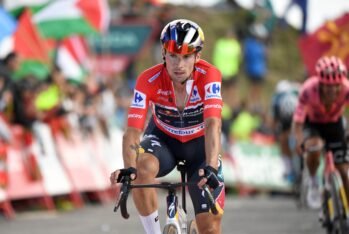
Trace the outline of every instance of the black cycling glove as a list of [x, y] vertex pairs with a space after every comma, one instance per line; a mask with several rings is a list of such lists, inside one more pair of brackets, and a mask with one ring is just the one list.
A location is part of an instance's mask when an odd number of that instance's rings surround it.
[[210, 188], [215, 189], [219, 186], [220, 183], [218, 177], [217, 178], [218, 171], [214, 168], [208, 165], [204, 168], [204, 176], [207, 180], [206, 184], [210, 187]]
[[131, 180], [131, 174], [135, 174], [136, 175], [134, 179], [133, 180], [137, 178], [137, 172], [136, 168], [132, 167], [130, 167], [126, 169], [121, 169], [117, 179], [117, 183], [121, 183], [124, 182], [126, 176], [130, 178]]

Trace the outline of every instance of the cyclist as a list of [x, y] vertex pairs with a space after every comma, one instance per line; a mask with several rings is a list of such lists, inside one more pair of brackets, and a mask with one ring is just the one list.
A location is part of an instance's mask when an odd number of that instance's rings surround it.
[[291, 130], [292, 120], [294, 111], [296, 107], [298, 100], [299, 84], [288, 80], [281, 80], [276, 84], [275, 92], [272, 97], [271, 108], [273, 128], [275, 133], [276, 139], [279, 144], [282, 158], [286, 169], [285, 174], [286, 179], [292, 182], [294, 179], [298, 163], [296, 162], [293, 151], [294, 140], [290, 134]]
[[[141, 184], [154, 183], [156, 177], [163, 177], [175, 168], [177, 160], [186, 160], [188, 181], [197, 182], [198, 186], [190, 186], [189, 191], [195, 212], [196, 221], [200, 233], [221, 233], [221, 220], [223, 212], [225, 192], [219, 156], [221, 144], [221, 111], [222, 107], [221, 88], [221, 74], [214, 66], [203, 60], [200, 57], [204, 41], [204, 35], [201, 28], [195, 23], [189, 20], [179, 19], [170, 22], [163, 28], [160, 39], [162, 46], [162, 55], [164, 62], [144, 71], [137, 79], [133, 100], [129, 110], [127, 128], [123, 137], [123, 155], [125, 168], [112, 173], [110, 177], [111, 183], [118, 183], [126, 174], [134, 178], [134, 184]], [[156, 234], [161, 233], [158, 215], [158, 206], [156, 190], [151, 188], [133, 190], [133, 199], [146, 233]], [[210, 214], [202, 189], [205, 183], [210, 186], [218, 204], [219, 215]], [[140, 143], [140, 139], [147, 115], [148, 108], [151, 108], [152, 115]]]
[[[320, 148], [324, 145], [326, 150], [332, 150], [336, 167], [339, 171], [343, 181], [347, 196], [349, 199], [349, 182], [348, 178], [349, 158], [345, 136], [345, 129], [343, 113], [346, 105], [349, 103], [349, 82], [347, 79], [347, 68], [339, 58], [333, 56], [329, 57], [320, 57], [316, 64], [316, 75], [306, 80], [301, 89], [297, 106], [293, 118], [294, 129], [297, 145], [297, 150], [300, 155], [304, 152], [308, 152], [306, 156], [306, 163], [310, 173], [309, 188], [307, 196], [308, 205], [312, 208], [319, 208], [321, 205], [321, 194], [319, 188], [319, 184], [316, 178], [316, 172], [319, 165], [321, 152]], [[307, 151], [312, 148], [320, 150], [314, 151]]]

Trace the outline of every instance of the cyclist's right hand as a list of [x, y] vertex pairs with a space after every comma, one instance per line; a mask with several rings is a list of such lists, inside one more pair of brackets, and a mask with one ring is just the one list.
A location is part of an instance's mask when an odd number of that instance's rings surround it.
[[111, 173], [110, 178], [111, 185], [112, 184], [114, 184], [123, 182], [124, 178], [127, 176], [133, 180], [135, 180], [137, 176], [137, 172], [136, 168], [132, 167], [128, 167], [130, 168], [123, 169], [119, 169]]
[[201, 178], [201, 179], [198, 184], [198, 185], [201, 189], [204, 184], [208, 185], [211, 189], [216, 189], [220, 184], [218, 177], [217, 178], [218, 171], [214, 168], [210, 166], [206, 166], [205, 168], [199, 170], [199, 175]]

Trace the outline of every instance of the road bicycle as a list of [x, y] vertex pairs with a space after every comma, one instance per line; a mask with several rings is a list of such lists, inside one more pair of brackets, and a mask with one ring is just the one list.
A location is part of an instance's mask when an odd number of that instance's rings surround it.
[[[126, 219], [130, 218], [127, 209], [127, 201], [128, 195], [131, 189], [140, 188], [155, 188], [164, 189], [168, 191], [166, 199], [167, 203], [166, 223], [163, 229], [163, 234], [198, 234], [198, 232], [195, 220], [188, 220], [187, 214], [186, 203], [186, 187], [191, 186], [197, 186], [197, 184], [195, 183], [186, 182], [185, 163], [184, 161], [179, 161], [177, 164], [177, 169], [180, 173], [181, 177], [181, 182], [175, 183], [164, 182], [156, 184], [147, 184], [137, 185], [131, 184], [131, 180], [129, 176], [127, 176], [123, 179], [118, 198], [114, 210], [116, 213], [120, 206], [121, 216]], [[203, 188], [210, 210], [214, 214], [219, 214], [215, 203], [215, 200], [208, 186], [204, 184]], [[178, 199], [176, 192], [177, 188], [181, 188], [182, 201], [180, 205]]]
[[323, 201], [322, 210], [324, 215], [323, 220], [320, 220], [325, 228], [326, 228], [327, 234], [345, 234], [349, 233], [349, 229], [347, 224], [348, 214], [348, 207], [347, 198], [341, 177], [339, 173], [334, 164], [333, 155], [332, 151], [327, 151], [325, 155], [324, 181], [324, 186]]

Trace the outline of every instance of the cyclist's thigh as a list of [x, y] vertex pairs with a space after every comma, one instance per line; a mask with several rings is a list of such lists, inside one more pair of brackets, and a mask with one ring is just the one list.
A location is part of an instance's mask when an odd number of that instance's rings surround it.
[[159, 132], [160, 130], [155, 127], [149, 127], [149, 125], [142, 140], [140, 144], [144, 151], [153, 155], [159, 160], [159, 171], [157, 177], [161, 177], [166, 175], [172, 171], [175, 167], [176, 165], [176, 161], [173, 155], [169, 149], [166, 143], [163, 139], [164, 139], [163, 133]]
[[[192, 141], [185, 143], [180, 150], [185, 153], [182, 159], [186, 160], [186, 164], [188, 179], [189, 182], [197, 183], [200, 178], [198, 174], [198, 169], [206, 167], [205, 156], [205, 148], [204, 137], [200, 137]], [[192, 186], [188, 188], [195, 211], [195, 214], [206, 212], [208, 212], [209, 209], [207, 205], [207, 201], [205, 197], [203, 197], [203, 191], [197, 186]], [[219, 210], [220, 208], [223, 212], [225, 195], [224, 190], [224, 182], [222, 172], [222, 161], [219, 159], [218, 177], [222, 183], [213, 193], [218, 203], [217, 205]]]
[[[202, 189], [201, 189], [197, 186], [192, 186], [188, 189], [194, 208], [195, 214], [197, 214], [210, 211], [207, 202], [207, 198], [204, 197], [204, 193]], [[225, 190], [224, 181], [222, 173], [222, 162], [220, 159], [219, 163], [218, 174], [218, 179], [220, 180], [221, 184], [213, 191], [213, 195], [216, 201], [217, 208], [220, 213], [223, 213], [224, 208], [225, 194]], [[198, 174], [198, 169], [194, 171], [196, 172], [191, 174], [191, 177], [188, 177], [188, 181], [197, 183], [198, 182], [200, 178]], [[204, 161], [199, 168], [203, 168], [206, 164]]]
[[316, 147], [323, 143], [319, 129], [319, 127], [318, 125], [307, 122], [306, 122], [304, 127], [303, 130], [303, 141], [305, 148], [314, 147]]
[[344, 163], [348, 163], [349, 161], [349, 157], [347, 148], [347, 144], [345, 136], [345, 127], [341, 118], [339, 121], [333, 123], [329, 123], [325, 125], [322, 125], [319, 129], [321, 136], [325, 141], [326, 150], [331, 150], [333, 154], [335, 163], [337, 164]]

